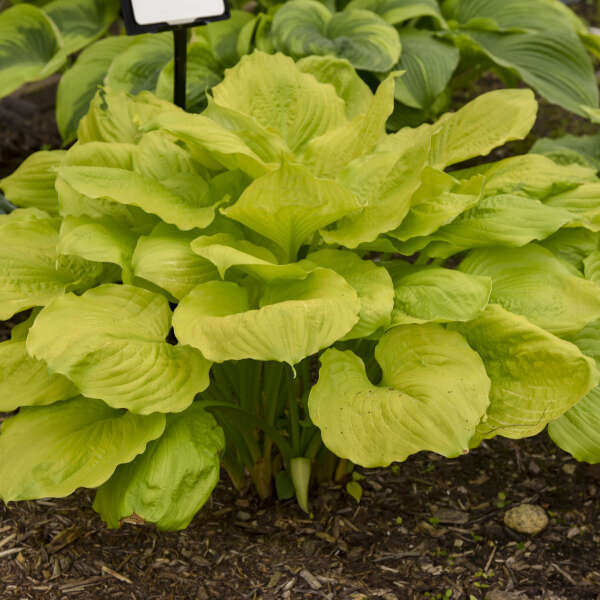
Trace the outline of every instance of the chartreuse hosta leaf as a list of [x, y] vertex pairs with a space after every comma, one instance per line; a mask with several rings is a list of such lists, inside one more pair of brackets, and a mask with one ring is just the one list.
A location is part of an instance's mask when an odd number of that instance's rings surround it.
[[9, 412], [23, 406], [44, 405], [71, 398], [79, 394], [77, 389], [67, 378], [59, 374], [50, 374], [45, 363], [31, 357], [27, 352], [25, 345], [28, 330], [33, 318], [26, 322], [12, 328], [11, 340], [0, 343], [0, 411]]
[[[593, 463], [600, 463], [600, 386], [596, 386], [583, 398], [557, 419], [548, 424], [548, 432], [553, 440], [559, 447], [568, 452], [578, 460]], [[570, 339], [584, 354], [593, 358], [598, 366], [600, 361], [600, 322], [596, 321], [587, 326]]]
[[354, 289], [339, 275], [328, 269], [316, 269], [301, 280], [278, 280], [268, 283], [257, 307], [250, 305], [248, 290], [233, 282], [215, 281], [199, 285], [182, 300], [175, 311], [173, 321], [175, 333], [180, 342], [196, 347], [210, 360], [219, 362], [249, 358], [257, 360], [274, 360], [294, 364], [346, 335], [359, 320], [360, 302]]
[[147, 443], [157, 438], [163, 433], [165, 426], [165, 416], [161, 414], [143, 416], [111, 408], [101, 401], [79, 396], [73, 399], [47, 406], [23, 408], [17, 415], [4, 421], [0, 433], [0, 497], [4, 502], [49, 497], [65, 497], [80, 487], [94, 488], [108, 480], [119, 464], [129, 462], [145, 450]]
[[5, 9], [0, 15], [0, 98], [8, 95], [26, 82], [45, 78], [62, 67], [66, 58], [65, 54], [60, 51], [62, 43], [60, 36], [55, 26], [40, 8], [26, 4]]
[[402, 254], [409, 255], [427, 245], [425, 250], [428, 256], [445, 258], [471, 248], [498, 246], [516, 247], [523, 246], [531, 241], [544, 239], [558, 230], [563, 226], [574, 222], [574, 216], [566, 210], [549, 207], [538, 200], [523, 196], [503, 194], [484, 198], [477, 205], [458, 216], [454, 221], [427, 237], [411, 240], [399, 248]]
[[133, 271], [135, 276], [146, 280], [165, 290], [174, 298], [180, 300], [192, 290], [196, 285], [219, 278], [218, 272], [212, 263], [194, 253], [189, 245], [197, 236], [197, 231], [182, 232], [174, 227], [163, 224], [159, 224], [149, 235], [140, 237], [137, 243], [132, 259]]
[[341, 275], [356, 290], [360, 303], [360, 320], [343, 339], [354, 339], [366, 337], [389, 325], [391, 312], [393, 307], [394, 295], [392, 279], [386, 269], [369, 260], [363, 260], [353, 252], [339, 250], [328, 249], [308, 254], [307, 261], [332, 270]]
[[401, 47], [397, 32], [379, 16], [369, 10], [347, 9], [342, 12], [332, 14], [325, 5], [314, 0], [295, 0], [285, 3], [275, 14], [272, 29], [272, 39], [276, 49], [296, 59], [309, 55], [334, 55], [349, 60], [355, 68], [376, 71], [389, 71], [397, 62], [400, 55]]
[[243, 57], [237, 65], [229, 71], [226, 79], [212, 90], [215, 103], [219, 106], [230, 109], [252, 117], [263, 127], [275, 130], [285, 141], [290, 150], [296, 151], [306, 144], [309, 140], [341, 125], [346, 122], [344, 103], [331, 85], [320, 83], [312, 75], [303, 73], [295, 65], [292, 59], [281, 54], [270, 55], [257, 51], [251, 55]]
[[186, 528], [194, 516], [207, 500], [219, 480], [220, 470], [220, 455], [226, 445], [223, 432], [212, 416], [197, 405], [193, 405], [181, 414], [168, 415], [164, 435], [149, 443], [145, 452], [129, 463], [120, 465], [110, 479], [98, 489], [94, 503], [94, 508], [111, 528], [119, 528], [121, 519], [134, 514], [164, 530], [178, 530]]
[[584, 135], [578, 136], [570, 135], [566, 135], [558, 138], [542, 138], [537, 140], [529, 152], [541, 154], [547, 156], [556, 162], [567, 164], [575, 163], [587, 166], [593, 166], [596, 170], [600, 170], [600, 136], [596, 135]]
[[481, 439], [490, 438], [499, 435], [515, 439], [534, 435], [576, 403], [598, 383], [598, 372], [592, 360], [584, 355], [574, 344], [563, 340], [534, 325], [525, 318], [514, 314], [495, 304], [490, 304], [481, 316], [468, 323], [455, 325], [459, 332], [465, 337], [469, 344], [482, 358], [491, 381], [490, 402], [486, 417], [478, 427], [471, 445], [477, 445]]
[[574, 223], [586, 228], [594, 232], [600, 232], [600, 207], [598, 201], [600, 194], [600, 182], [592, 181], [581, 185], [570, 190], [557, 194], [546, 199], [545, 202], [548, 206], [565, 209], [574, 216]]
[[454, 4], [454, 17], [461, 26], [460, 31], [474, 42], [497, 64], [517, 72], [523, 80], [552, 102], [585, 116], [584, 105], [594, 110], [598, 105], [598, 92], [591, 60], [570, 21], [565, 17], [563, 12], [545, 0], [533, 0], [525, 4], [518, 0], [512, 0], [500, 3], [493, 0], [460, 0]]
[[58, 203], [57, 194], [55, 189], [56, 169], [66, 154], [64, 150], [54, 150], [52, 151], [40, 151], [30, 155], [11, 175], [0, 180], [0, 187], [9, 201], [16, 206], [38, 208], [52, 214], [58, 214]]
[[315, 231], [357, 210], [360, 206], [359, 200], [350, 190], [336, 182], [314, 177], [304, 166], [284, 163], [279, 169], [256, 180], [246, 189], [236, 203], [222, 211], [227, 217], [239, 222], [276, 243], [280, 250], [281, 255], [286, 262], [295, 260], [299, 249]]
[[492, 289], [492, 281], [490, 277], [469, 275], [456, 270], [440, 268], [417, 268], [395, 281], [395, 298], [391, 324], [397, 325], [414, 323], [468, 321], [476, 317], [487, 305]]
[[401, 29], [402, 54], [396, 69], [405, 71], [404, 76], [396, 80], [395, 95], [396, 100], [412, 108], [427, 110], [446, 88], [459, 61], [459, 50], [447, 41], [437, 38], [432, 32], [409, 28]]
[[368, 87], [347, 60], [331, 56], [308, 56], [299, 60], [296, 65], [302, 72], [312, 74], [319, 82], [333, 85], [338, 96], [344, 101], [346, 117], [351, 119], [368, 111], [372, 101], [373, 95]]
[[477, 204], [481, 197], [485, 179], [483, 175], [476, 175], [461, 182], [445, 172], [427, 166], [422, 172], [420, 186], [411, 198], [411, 207], [405, 218], [397, 228], [386, 234], [400, 241], [428, 236], [452, 221], [460, 214]]
[[461, 271], [475, 275], [492, 277], [492, 293], [490, 301], [501, 305], [508, 310], [525, 317], [532, 323], [554, 334], [562, 336], [575, 333], [587, 324], [600, 318], [600, 288], [594, 283], [577, 276], [548, 250], [534, 243], [519, 249], [493, 248], [474, 250], [458, 265]]
[[583, 228], [563, 228], [545, 240], [540, 244], [552, 252], [557, 258], [583, 272], [583, 266], [585, 259], [599, 247], [600, 235]]
[[74, 65], [63, 74], [59, 83], [56, 101], [56, 117], [58, 128], [64, 143], [67, 144], [75, 140], [79, 123], [81, 119], [87, 112], [100, 84], [102, 84], [113, 59], [122, 53], [134, 42], [136, 38], [125, 36], [112, 36], [95, 43], [84, 50], [78, 57]]
[[78, 256], [89, 261], [113, 263], [122, 268], [122, 278], [125, 283], [131, 283], [132, 274], [131, 261], [133, 253], [137, 240], [137, 234], [119, 225], [119, 223], [107, 218], [100, 220], [87, 217], [77, 217], [67, 216], [62, 220], [57, 247], [58, 254]]
[[309, 398], [309, 410], [312, 421], [320, 428], [324, 443], [334, 454], [366, 467], [385, 466], [392, 462], [405, 460], [409, 455], [426, 449], [452, 458], [468, 451], [469, 441], [488, 406], [490, 383], [481, 359], [469, 346], [463, 337], [436, 324], [399, 326], [382, 337], [376, 348], [375, 355], [383, 373], [381, 385], [376, 387], [368, 380], [362, 360], [349, 351], [327, 350], [321, 357], [321, 367], [317, 384], [312, 388]]
[[70, 294], [57, 298], [40, 313], [30, 331], [27, 341], [27, 348], [31, 355], [45, 361], [52, 371], [68, 376], [85, 396], [100, 398], [114, 408], [126, 408], [136, 413], [147, 414], [154, 412], [180, 412], [190, 405], [195, 395], [208, 386], [210, 363], [194, 348], [165, 343], [171, 324], [171, 312], [167, 301], [163, 296], [133, 286], [108, 284], [87, 291], [80, 297]]
[[118, 18], [120, 7], [118, 0], [54, 0], [44, 5], [43, 9], [60, 31], [63, 44], [61, 52], [65, 54], [70, 54], [74, 53], [104, 34], [112, 23]]
[[341, 174], [338, 179], [347, 189], [352, 190], [361, 201], [362, 207], [360, 211], [346, 217], [336, 223], [335, 228], [322, 230], [321, 235], [328, 244], [336, 243], [354, 249], [361, 243], [374, 241], [380, 234], [394, 229], [400, 225], [410, 209], [411, 199], [421, 183], [421, 174], [426, 164], [428, 145], [420, 140], [413, 141], [406, 139], [402, 145], [385, 152], [374, 152], [351, 162]]
[[352, 0], [347, 4], [348, 8], [369, 10], [379, 15], [387, 22], [393, 25], [396, 25], [405, 21], [421, 17], [432, 17], [437, 20], [440, 25], [444, 26], [445, 22], [442, 16], [438, 2], [435, 0]]
[[[398, 73], [391, 73], [378, 87], [364, 111], [342, 125], [311, 140], [304, 149], [300, 157], [303, 162], [308, 165], [315, 174], [326, 177], [335, 177], [353, 160], [369, 154], [385, 136], [387, 119], [392, 114], [394, 106], [394, 82]], [[395, 144], [393, 150], [398, 151]]]
[[59, 221], [36, 209], [19, 209], [8, 215], [0, 216], [0, 319], [7, 320], [19, 311], [38, 306], [44, 306], [54, 298], [63, 294], [67, 291], [85, 289], [94, 284], [103, 273], [103, 266], [85, 261], [77, 257], [59, 257], [56, 250], [58, 239]]

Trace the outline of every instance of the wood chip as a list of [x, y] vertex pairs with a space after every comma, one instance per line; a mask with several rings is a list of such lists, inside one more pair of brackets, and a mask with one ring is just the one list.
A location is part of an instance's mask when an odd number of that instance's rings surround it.
[[14, 533], [1, 540], [0, 541], [0, 548], [1, 548], [6, 545], [16, 537], [16, 533]]
[[15, 547], [17, 548], [7, 549], [9, 550], [0, 551], [0, 558], [1, 558], [13, 555], [18, 553], [24, 549], [24, 547]]
[[306, 569], [302, 569], [299, 574], [307, 583], [313, 590], [319, 590], [322, 586], [322, 585], [315, 576]]
[[118, 580], [126, 583], [131, 584], [133, 583], [129, 578], [117, 572], [110, 568], [105, 565], [103, 565], [101, 569], [102, 573], [108, 574]]

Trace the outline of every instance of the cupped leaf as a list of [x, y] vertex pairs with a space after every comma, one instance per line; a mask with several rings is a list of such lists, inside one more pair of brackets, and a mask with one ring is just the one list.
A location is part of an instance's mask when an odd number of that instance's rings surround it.
[[169, 32], [155, 34], [146, 34], [138, 36], [133, 43], [112, 62], [104, 82], [107, 87], [116, 92], [127, 92], [134, 95], [143, 90], [155, 91], [161, 70], [173, 59], [173, 43]]
[[34, 81], [47, 77], [62, 67], [66, 57], [60, 51], [62, 43], [60, 35], [53, 24], [40, 8], [26, 4], [5, 9], [0, 15], [0, 98], [9, 94], [28, 81]]
[[110, 479], [98, 489], [93, 506], [110, 528], [119, 528], [121, 519], [135, 514], [148, 522], [155, 523], [160, 530], [178, 530], [186, 528], [194, 516], [206, 502], [219, 479], [220, 471], [220, 455], [225, 445], [223, 431], [216, 423], [214, 417], [197, 405], [193, 405], [184, 412], [176, 415], [168, 415], [165, 432], [160, 438], [149, 443], [145, 452], [129, 463], [120, 465]]
[[331, 56], [308, 56], [299, 60], [296, 65], [301, 71], [312, 75], [321, 83], [333, 85], [338, 96], [344, 101], [346, 117], [350, 119], [367, 112], [373, 99], [373, 95], [369, 88], [359, 76], [354, 68], [347, 60]]
[[87, 197], [95, 199], [109, 199], [115, 202], [139, 207], [146, 212], [158, 215], [163, 221], [175, 225], [183, 230], [207, 227], [214, 219], [215, 205], [210, 204], [209, 184], [198, 174], [190, 172], [182, 172], [177, 175], [162, 181], [124, 169], [107, 167], [63, 166], [59, 171], [60, 177], [74, 190]]
[[423, 110], [428, 110], [437, 98], [446, 88], [459, 61], [459, 50], [447, 41], [437, 38], [432, 32], [409, 28], [401, 29], [402, 54], [396, 69], [405, 71], [403, 77], [396, 79], [395, 92], [395, 99], [410, 107]]
[[284, 163], [281, 168], [256, 180], [245, 190], [240, 198], [234, 205], [222, 210], [226, 216], [239, 222], [276, 243], [285, 261], [292, 261], [296, 259], [298, 251], [314, 232], [360, 208], [359, 200], [350, 190], [336, 182], [315, 177], [303, 166]]
[[[297, 151], [311, 139], [341, 125], [345, 122], [344, 102], [336, 93], [332, 86], [319, 82], [311, 75], [303, 72], [297, 68], [292, 59], [281, 54], [269, 55], [256, 50], [252, 55], [246, 56], [232, 69], [228, 71], [226, 79], [220, 84], [214, 87], [212, 92], [215, 104], [250, 116], [262, 126], [276, 131], [287, 144], [290, 150]], [[285, 5], [279, 12], [295, 2]]]
[[176, 299], [180, 300], [199, 284], [218, 279], [219, 273], [212, 263], [194, 253], [189, 244], [198, 236], [196, 231], [183, 232], [164, 224], [159, 224], [149, 235], [140, 237], [137, 243], [132, 259], [133, 272], [135, 276], [151, 282], [166, 291]]
[[583, 228], [563, 228], [542, 242], [541, 245], [549, 250], [558, 258], [582, 272], [584, 259], [597, 249], [600, 241], [598, 233], [595, 233]]
[[50, 214], [58, 214], [58, 200], [55, 188], [56, 170], [67, 152], [60, 150], [52, 151], [40, 151], [29, 155], [11, 175], [0, 180], [0, 187], [9, 201], [15, 206], [39, 208]]
[[85, 289], [91, 285], [101, 276], [103, 269], [102, 265], [91, 263], [76, 257], [59, 257], [56, 250], [59, 221], [36, 209], [19, 209], [10, 214], [0, 217], [0, 319], [5, 320], [23, 310], [37, 306], [44, 306], [54, 298], [74, 289]]
[[498, 435], [515, 439], [534, 435], [543, 430], [547, 423], [555, 419], [579, 401], [598, 382], [598, 372], [591, 359], [587, 357], [573, 344], [558, 338], [498, 305], [490, 304], [482, 315], [469, 323], [456, 325], [459, 332], [465, 337], [469, 344], [482, 358], [491, 381], [490, 402], [486, 418], [479, 426], [472, 445], [476, 445], [478, 441]]
[[396, 30], [370, 10], [348, 9], [342, 12], [333, 14], [321, 3], [314, 0], [295, 0], [285, 3], [275, 14], [272, 29], [272, 38], [276, 49], [296, 59], [309, 55], [332, 55], [348, 59], [355, 68], [376, 71], [388, 71], [396, 64], [400, 55], [401, 45]]
[[[567, 210], [549, 207], [538, 200], [516, 195], [503, 194], [485, 198], [472, 208], [461, 214], [451, 223], [443, 227], [423, 241], [429, 242], [426, 251], [429, 256], [445, 258], [467, 249], [496, 246], [517, 247], [523, 246], [532, 241], [545, 239], [563, 226], [574, 222], [574, 216]], [[412, 249], [410, 240], [401, 253], [410, 254]]]
[[376, 348], [376, 358], [383, 371], [382, 386], [374, 386], [367, 377], [363, 362], [350, 351], [327, 350], [321, 357], [319, 380], [309, 395], [309, 408], [311, 419], [320, 428], [325, 445], [339, 456], [366, 467], [385, 466], [394, 461], [402, 461], [412, 454], [426, 449], [450, 457], [466, 453], [469, 441], [488, 405], [490, 383], [481, 360], [460, 335], [433, 324], [396, 327], [382, 337]]
[[413, 323], [469, 321], [476, 317], [487, 305], [492, 289], [492, 280], [488, 277], [468, 275], [455, 270], [435, 267], [415, 270], [415, 272], [409, 273], [395, 281], [395, 298], [391, 326]]
[[14, 339], [0, 343], [0, 412], [10, 412], [23, 406], [46, 405], [77, 396], [78, 392], [74, 385], [65, 377], [59, 374], [50, 374], [45, 363], [29, 356], [26, 349], [24, 340]]
[[218, 362], [248, 358], [259, 360], [274, 360], [294, 365], [304, 358], [329, 345], [349, 332], [359, 319], [360, 303], [354, 290], [342, 277], [327, 269], [317, 269], [300, 281], [279, 280], [267, 284], [258, 309], [251, 308], [247, 290], [233, 282], [214, 281], [199, 285], [183, 299], [175, 311], [173, 321], [175, 333], [180, 342], [196, 347], [210, 360]]
[[113, 60], [122, 53], [133, 43], [135, 38], [124, 36], [113, 36], [97, 42], [85, 49], [78, 57], [74, 65], [63, 74], [59, 83], [56, 101], [56, 117], [58, 128], [64, 143], [67, 144], [75, 140], [80, 119], [88, 112], [90, 104], [96, 93], [99, 85], [101, 85]]
[[424, 17], [432, 17], [437, 20], [440, 25], [445, 26], [445, 22], [442, 16], [438, 2], [435, 0], [351, 0], [347, 6], [350, 9], [362, 9], [371, 11], [379, 15], [387, 22], [393, 25], [396, 25], [409, 20]]
[[74, 382], [83, 394], [101, 399], [114, 408], [126, 408], [136, 413], [147, 414], [154, 412], [180, 412], [190, 405], [195, 395], [208, 386], [210, 363], [193, 348], [171, 345], [164, 341], [170, 330], [171, 313], [167, 300], [162, 296], [130, 285], [104, 285], [88, 291], [80, 297], [70, 294], [58, 298], [40, 313], [30, 331], [27, 341], [27, 348], [31, 355], [45, 361], [52, 372], [62, 373]]
[[147, 443], [159, 437], [165, 429], [165, 416], [158, 414], [141, 416], [111, 408], [99, 400], [77, 397], [51, 406], [24, 408], [15, 416], [4, 421], [0, 434], [0, 497], [4, 502], [51, 497], [65, 497], [80, 487], [94, 488], [105, 482], [112, 474], [118, 465], [132, 460], [146, 448]]
[[74, 255], [93, 262], [112, 263], [121, 267], [123, 281], [130, 284], [132, 276], [131, 261], [137, 239], [137, 234], [121, 226], [116, 222], [109, 219], [98, 220], [87, 217], [73, 217], [67, 216], [62, 220], [57, 247], [57, 253], [65, 255]]
[[574, 219], [574, 223], [595, 232], [600, 232], [600, 207], [598, 200], [600, 193], [600, 182], [595, 181], [583, 184], [571, 190], [557, 194], [546, 199], [545, 204], [549, 206], [564, 209], [573, 215]]
[[[582, 399], [557, 419], [549, 423], [548, 432], [553, 441], [562, 449], [568, 452], [578, 460], [593, 463], [600, 463], [600, 386], [596, 386]], [[597, 367], [600, 361], [600, 322], [596, 321], [587, 326], [570, 339], [582, 352], [594, 359]]]
[[65, 54], [71, 54], [76, 52], [104, 34], [119, 15], [120, 3], [116, 0], [54, 0], [44, 5], [43, 9], [60, 31], [63, 44], [61, 52]]
[[571, 334], [581, 329], [587, 324], [600, 318], [600, 287], [593, 283], [573, 274], [571, 270], [548, 250], [535, 244], [531, 244], [522, 248], [515, 249], [501, 248], [491, 248], [471, 251], [459, 266], [460, 270], [467, 273], [491, 277], [493, 284], [490, 302], [499, 304], [508, 310], [525, 317], [532, 323], [550, 332], [560, 336]]
[[339, 176], [339, 181], [360, 199], [362, 206], [361, 210], [338, 221], [332, 228], [320, 231], [323, 238], [329, 244], [337, 243], [350, 248], [356, 248], [359, 244], [376, 240], [380, 234], [396, 229], [402, 223], [410, 208], [412, 196], [421, 184], [421, 176], [427, 160], [428, 145], [419, 140], [411, 141], [406, 139], [406, 144], [388, 152], [374, 152], [351, 162]]
[[327, 249], [307, 254], [307, 260], [322, 267], [330, 269], [341, 275], [356, 290], [360, 303], [360, 320], [343, 339], [354, 339], [366, 337], [389, 325], [394, 299], [392, 279], [385, 269], [368, 260], [363, 260], [353, 252], [339, 250]]

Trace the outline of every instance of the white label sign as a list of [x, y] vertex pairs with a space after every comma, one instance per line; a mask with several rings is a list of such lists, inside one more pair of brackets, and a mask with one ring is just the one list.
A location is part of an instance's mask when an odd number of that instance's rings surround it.
[[177, 24], [182, 23], [191, 22], [199, 19], [219, 16], [224, 14], [226, 10], [224, 0], [131, 0], [135, 21], [140, 25], [149, 25], [161, 23]]

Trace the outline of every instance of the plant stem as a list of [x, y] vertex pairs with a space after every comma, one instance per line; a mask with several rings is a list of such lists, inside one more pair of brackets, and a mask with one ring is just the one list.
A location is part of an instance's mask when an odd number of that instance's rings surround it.
[[291, 442], [295, 457], [300, 456], [300, 427], [298, 406], [294, 379], [291, 376], [288, 380], [288, 391], [287, 400], [289, 416], [289, 427]]

